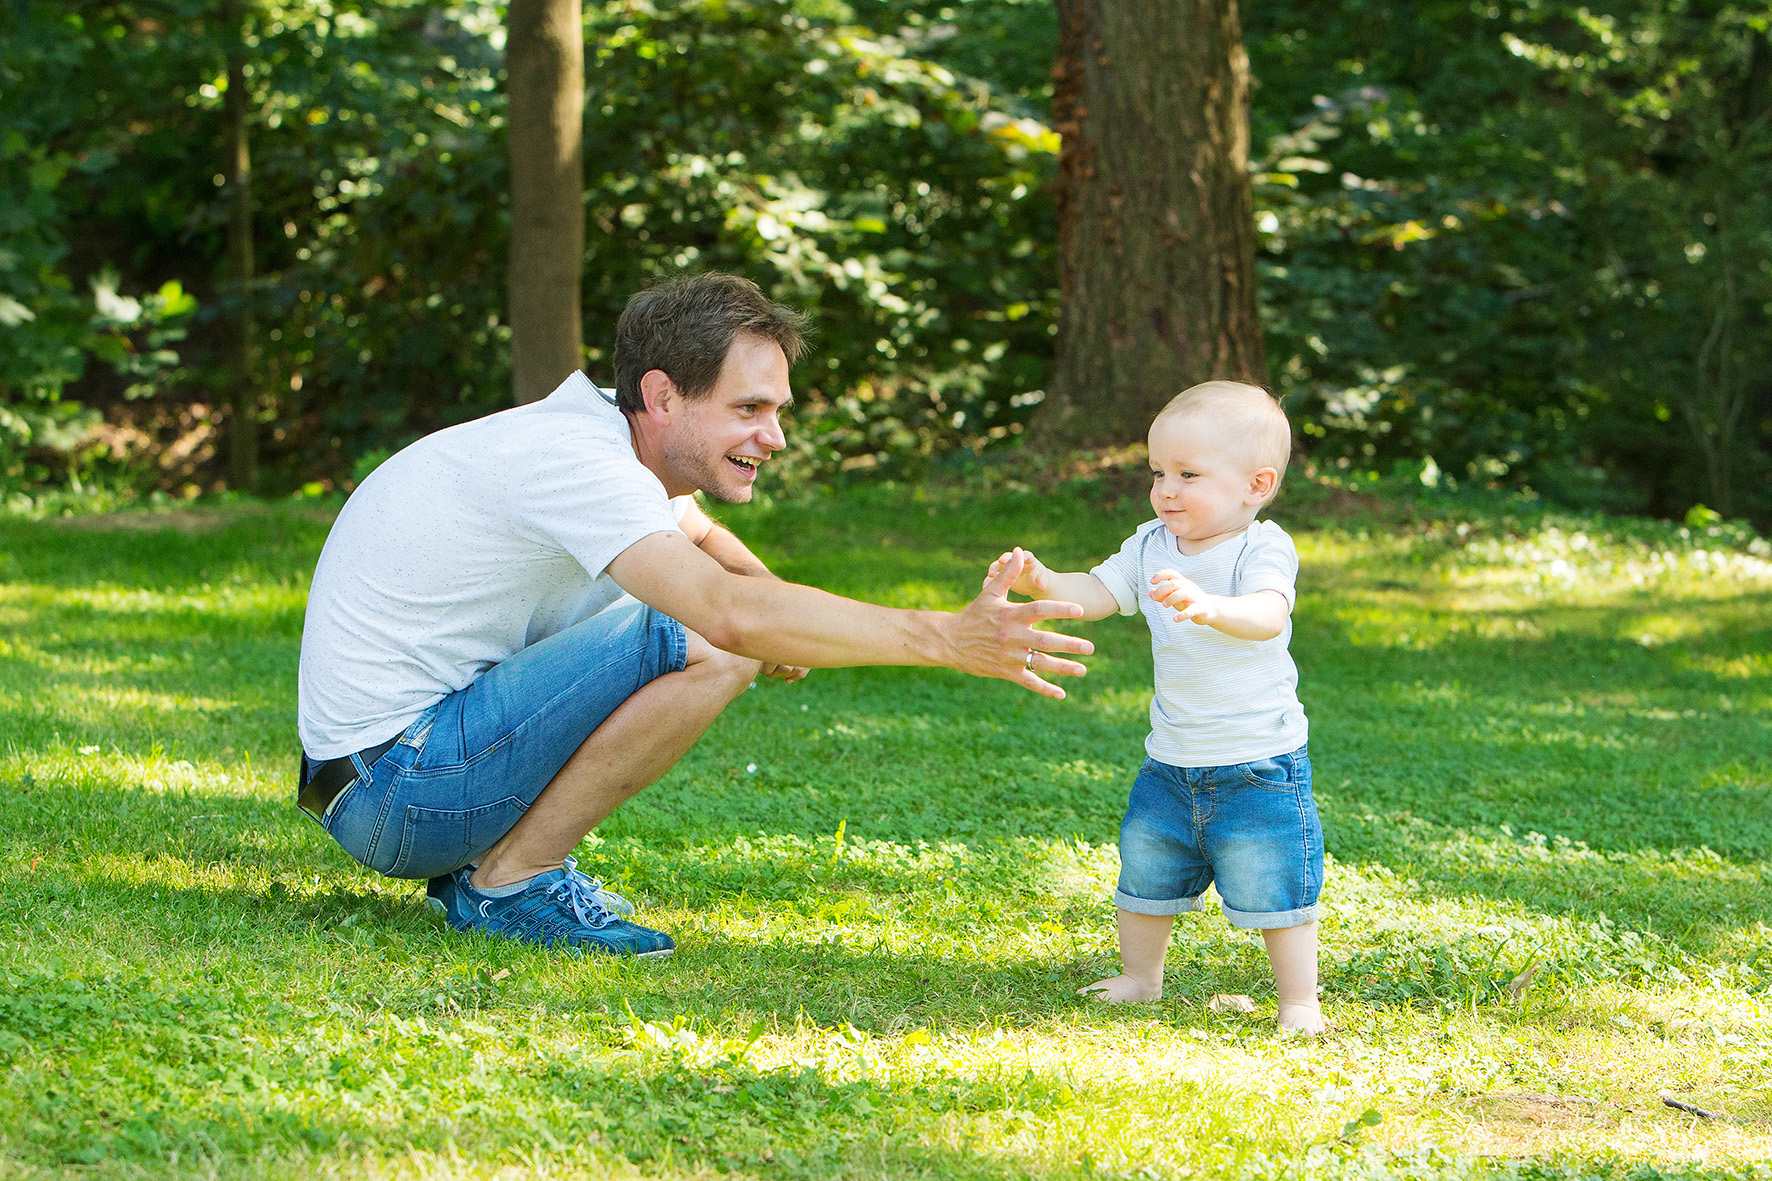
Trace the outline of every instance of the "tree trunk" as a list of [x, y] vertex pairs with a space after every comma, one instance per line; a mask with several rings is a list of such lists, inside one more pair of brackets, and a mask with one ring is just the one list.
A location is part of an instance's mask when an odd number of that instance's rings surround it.
[[257, 423], [258, 401], [255, 368], [255, 323], [252, 304], [254, 272], [252, 181], [248, 132], [249, 97], [244, 76], [245, 34], [240, 0], [222, 0], [221, 13], [229, 44], [226, 60], [227, 82], [225, 109], [227, 128], [225, 184], [229, 197], [228, 259], [233, 301], [234, 334], [229, 351], [230, 391], [229, 441], [230, 485], [235, 491], [249, 493], [257, 489], [259, 464]]
[[1054, 122], [1062, 137], [1056, 198], [1062, 294], [1055, 368], [1048, 401], [1035, 425], [1035, 438], [1052, 446], [1089, 446], [1141, 439], [1156, 410], [1186, 386], [1212, 378], [1267, 380], [1255, 294], [1253, 202], [1249, 173], [1248, 63], [1242, 40], [1237, 0], [1058, 0], [1060, 43], [1055, 69]]
[[584, 84], [582, 8], [579, 0], [511, 0], [508, 8], [506, 58], [508, 95], [507, 131], [511, 170], [511, 234], [508, 279], [514, 398], [518, 405], [544, 397], [582, 364], [580, 284], [584, 242], [582, 153]]

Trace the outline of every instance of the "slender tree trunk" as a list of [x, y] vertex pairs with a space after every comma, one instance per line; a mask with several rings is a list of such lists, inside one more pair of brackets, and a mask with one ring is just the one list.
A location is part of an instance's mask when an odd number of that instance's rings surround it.
[[1036, 425], [1035, 438], [1053, 445], [1093, 445], [1141, 439], [1155, 410], [1189, 384], [1216, 377], [1266, 381], [1255, 293], [1253, 202], [1248, 166], [1248, 69], [1236, 0], [1058, 0], [1060, 43], [1055, 70], [1054, 122], [1062, 137], [1056, 200], [1062, 292], [1057, 357], [1048, 401]]
[[580, 0], [510, 0], [507, 21], [508, 142], [511, 168], [511, 236], [508, 277], [514, 399], [519, 404], [544, 397], [582, 363], [580, 284], [584, 243], [582, 152], [584, 85], [582, 10]]
[[241, 0], [222, 0], [222, 19], [229, 41], [225, 103], [227, 130], [225, 178], [230, 207], [228, 239], [229, 270], [234, 304], [234, 332], [229, 352], [230, 384], [229, 448], [231, 488], [240, 492], [251, 492], [257, 489], [259, 464], [257, 419], [258, 393], [255, 366], [255, 326], [252, 302], [254, 273], [252, 179], [248, 132], [249, 100], [244, 72], [244, 31]]
[[1721, 259], [1721, 282], [1715, 293], [1718, 306], [1697, 357], [1697, 380], [1680, 403], [1705, 460], [1712, 507], [1726, 518], [1734, 514], [1733, 471], [1736, 448], [1736, 430], [1747, 401], [1747, 389], [1737, 376], [1734, 326], [1739, 313], [1734, 276], [1729, 214], [1720, 201], [1715, 215], [1717, 231], [1714, 248]]

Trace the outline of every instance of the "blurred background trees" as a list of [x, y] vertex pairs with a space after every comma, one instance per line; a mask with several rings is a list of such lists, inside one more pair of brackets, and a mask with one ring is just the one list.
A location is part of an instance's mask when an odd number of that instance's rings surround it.
[[[1523, 488], [1571, 505], [1676, 514], [1701, 501], [1722, 513], [1772, 520], [1772, 72], [1764, 4], [1277, 0], [1241, 11], [1249, 68], [1249, 176], [1264, 358], [1320, 477], [1356, 487], [1389, 477], [1442, 486]], [[238, 23], [221, 0], [19, 1], [0, 8], [0, 495], [65, 485], [207, 490], [250, 483], [228, 466], [230, 424], [252, 426], [263, 492], [348, 486], [382, 455], [427, 431], [509, 405], [513, 386], [507, 271], [514, 264], [504, 5], [473, 0], [238, 0]], [[582, 364], [605, 378], [613, 321], [632, 290], [681, 270], [732, 269], [817, 315], [819, 348], [798, 372], [793, 479], [917, 473], [971, 454], [1018, 446], [1063, 379], [1053, 368], [1060, 315], [1059, 153], [1052, 71], [1061, 49], [1055, 0], [584, 0]], [[250, 268], [229, 245], [244, 185], [232, 163], [231, 92], [250, 146]], [[1132, 411], [1100, 413], [1094, 442], [1135, 441], [1145, 425]], [[1168, 143], [1149, 143], [1150, 177], [1174, 168]], [[1153, 19], [1143, 50], [1161, 62], [1167, 34]]]

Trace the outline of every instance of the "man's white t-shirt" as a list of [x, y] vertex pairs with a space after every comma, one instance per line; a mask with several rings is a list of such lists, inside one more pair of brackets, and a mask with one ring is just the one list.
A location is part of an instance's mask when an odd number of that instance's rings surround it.
[[673, 504], [658, 478], [637, 460], [627, 420], [585, 376], [576, 372], [546, 399], [428, 435], [388, 459], [355, 490], [336, 521], [321, 553], [309, 595], [299, 665], [298, 726], [303, 749], [313, 761], [345, 756], [398, 735], [432, 704], [515, 653], [604, 609], [624, 594], [605, 571], [611, 559], [653, 532], [677, 531], [690, 497]]
[[1174, 611], [1150, 599], [1151, 577], [1161, 569], [1175, 570], [1210, 594], [1235, 596], [1274, 589], [1295, 606], [1299, 559], [1291, 538], [1275, 523], [1257, 520], [1243, 533], [1196, 555], [1184, 555], [1159, 519], [1137, 530], [1113, 557], [1091, 570], [1113, 594], [1124, 616], [1142, 612], [1151, 630], [1155, 668], [1155, 689], [1150, 710], [1152, 730], [1146, 742], [1147, 754], [1161, 762], [1182, 767], [1223, 766], [1271, 757], [1298, 749], [1308, 738], [1308, 723], [1297, 695], [1297, 669], [1287, 650], [1292, 630], [1290, 614], [1280, 635], [1265, 641], [1242, 640], [1190, 621], [1174, 622]]

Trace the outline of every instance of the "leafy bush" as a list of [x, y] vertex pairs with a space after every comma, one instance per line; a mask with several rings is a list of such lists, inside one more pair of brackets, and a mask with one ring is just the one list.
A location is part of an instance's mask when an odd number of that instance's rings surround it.
[[[1248, 8], [1264, 307], [1274, 374], [1320, 477], [1364, 487], [1400, 469], [1442, 488], [1530, 488], [1565, 506], [1677, 516], [1700, 499], [1729, 518], [1772, 516], [1772, 331], [1772, 155], [1763, 78], [1772, 51], [1765, 14], [1747, 6], [1506, 4], [1348, 1]], [[805, 368], [791, 464], [803, 477], [881, 470], [914, 474], [932, 457], [1010, 443], [1038, 405], [1051, 350], [1058, 287], [1049, 190], [1056, 140], [1043, 122], [1056, 24], [1050, 0], [606, 0], [588, 5], [586, 367], [606, 378], [612, 323], [628, 293], [684, 269], [731, 269], [816, 312], [823, 336]], [[246, 9], [263, 364], [258, 401], [272, 488], [349, 484], [358, 459], [503, 405], [509, 395], [501, 22], [493, 0], [296, 0]], [[106, 453], [121, 463], [178, 451], [187, 458], [151, 473], [161, 484], [208, 483], [225, 397], [223, 119], [227, 33], [200, 0], [119, 0], [68, 7], [36, 0], [0, 11], [0, 330], [11, 345], [0, 380], [13, 488], [80, 470], [90, 417], [57, 402], [64, 391], [120, 424]], [[189, 334], [172, 363], [156, 323], [107, 326], [88, 292], [109, 267], [118, 292], [157, 292], [176, 279]], [[130, 341], [124, 373], [100, 356], [105, 335]]]

